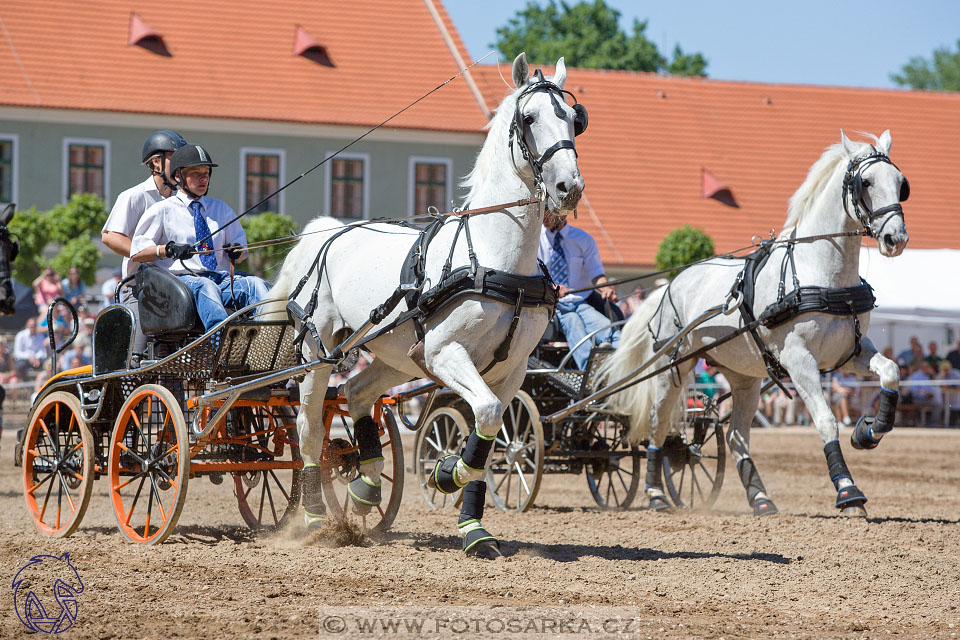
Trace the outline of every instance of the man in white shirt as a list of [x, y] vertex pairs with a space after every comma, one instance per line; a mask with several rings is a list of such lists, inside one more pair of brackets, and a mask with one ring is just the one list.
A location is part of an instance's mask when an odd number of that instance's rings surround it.
[[[595, 240], [585, 231], [567, 224], [565, 218], [546, 211], [541, 231], [538, 258], [546, 265], [551, 276], [560, 289], [560, 298], [557, 308], [557, 315], [568, 344], [572, 347], [590, 333], [599, 329], [603, 329], [573, 352], [573, 358], [579, 369], [584, 370], [592, 345], [607, 343], [616, 348], [620, 338], [620, 328], [609, 328], [611, 321], [586, 301], [590, 292], [572, 293], [568, 291], [607, 282]], [[598, 290], [603, 298], [613, 302], [618, 301], [615, 287], [608, 286]]]
[[136, 262], [159, 261], [159, 266], [179, 276], [193, 291], [198, 313], [207, 331], [226, 318], [225, 305], [243, 307], [265, 299], [268, 288], [263, 280], [255, 276], [238, 275], [231, 278], [229, 273], [230, 261], [242, 260], [247, 251], [242, 248], [247, 242], [242, 226], [236, 222], [226, 225], [236, 217], [234, 211], [223, 201], [206, 196], [214, 164], [208, 152], [199, 145], [188, 144], [175, 152], [171, 160], [171, 174], [179, 189], [175, 195], [150, 207], [141, 218], [136, 228], [131, 245], [132, 260]]
[[[102, 230], [101, 238], [104, 244], [123, 258], [120, 278], [127, 276], [132, 270], [130, 266], [131, 244], [135, 229], [142, 215], [150, 206], [171, 196], [176, 190], [169, 169], [172, 154], [187, 143], [181, 135], [171, 130], [155, 131], [147, 137], [142, 148], [142, 163], [148, 167], [151, 175], [143, 182], [122, 192], [118, 197]], [[144, 351], [146, 341], [139, 327], [139, 307], [130, 287], [125, 287], [121, 293], [121, 303], [131, 309], [137, 319], [133, 349], [137, 353]], [[108, 293], [104, 286], [105, 305], [112, 304], [116, 282]]]
[[37, 323], [36, 318], [30, 317], [27, 321], [25, 328], [15, 335], [13, 354], [18, 375], [21, 380], [25, 380], [30, 370], [40, 370], [49, 353], [47, 337]]

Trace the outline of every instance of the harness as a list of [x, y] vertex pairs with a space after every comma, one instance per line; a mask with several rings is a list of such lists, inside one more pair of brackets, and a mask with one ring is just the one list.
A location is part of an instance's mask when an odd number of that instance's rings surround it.
[[[862, 230], [823, 235], [797, 239], [795, 228], [788, 240], [768, 240], [761, 242], [758, 249], [744, 258], [744, 264], [728, 295], [728, 300], [743, 297], [739, 307], [743, 323], [738, 329], [710, 345], [678, 360], [679, 343], [671, 355], [671, 367], [675, 368], [679, 362], [701, 354], [743, 333], [749, 333], [760, 351], [769, 377], [792, 399], [791, 395], [781, 380], [789, 374], [763, 341], [758, 330], [760, 326], [772, 329], [806, 313], [814, 312], [852, 317], [855, 339], [850, 353], [833, 367], [820, 373], [830, 373], [860, 354], [862, 334], [858, 315], [871, 311], [877, 303], [872, 288], [862, 277], [860, 284], [852, 287], [836, 288], [801, 286], [797, 274], [793, 252], [796, 244], [847, 235], [865, 235], [875, 238], [881, 236], [885, 225], [894, 217], [904, 215], [901, 203], [907, 200], [910, 192], [909, 183], [904, 176], [899, 195], [899, 202], [874, 210], [870, 209], [864, 200], [863, 172], [874, 164], [884, 162], [899, 170], [889, 157], [871, 145], [871, 153], [849, 160], [843, 180], [841, 196], [844, 212], [860, 222]], [[754, 309], [754, 299], [756, 279], [778, 244], [785, 244], [785, 253], [780, 265], [780, 279], [776, 302], [769, 305], [757, 316]], [[662, 305], [668, 300], [673, 305], [669, 285], [657, 313], [662, 326]], [[654, 337], [655, 345], [666, 343], [658, 339], [661, 326], [654, 330], [652, 319], [648, 329]], [[792, 273], [793, 291], [785, 293], [788, 268]], [[679, 316], [674, 305], [674, 324], [680, 329]], [[873, 223], [879, 217], [883, 218], [875, 233]], [[848, 206], [848, 196], [853, 208], [852, 215]]]
[[[465, 296], [479, 296], [513, 305], [514, 311], [507, 334], [495, 351], [492, 360], [479, 374], [484, 375], [496, 364], [506, 359], [524, 307], [547, 307], [552, 318], [559, 297], [558, 290], [542, 262], [538, 262], [542, 274], [534, 276], [519, 275], [481, 266], [474, 250], [469, 224], [469, 216], [461, 215], [437, 284], [426, 290], [426, 261], [430, 244], [447, 220], [439, 217], [422, 230], [409, 249], [400, 274], [400, 284], [385, 301], [371, 312], [368, 320], [377, 326], [404, 300], [408, 309], [397, 317], [356, 344], [361, 346], [408, 321], [412, 321], [420, 346], [425, 336], [424, 325], [430, 318]], [[587, 112], [572, 93], [543, 78], [542, 72], [536, 70], [535, 81], [524, 88], [518, 96], [507, 145], [512, 146], [515, 141], [534, 174], [534, 188], [539, 200], [539, 212], [542, 217], [546, 196], [542, 180], [543, 165], [560, 149], [576, 150], [572, 139], [559, 140], [538, 157], [531, 151], [524, 134], [525, 125], [520, 108], [521, 99], [536, 91], [548, 91], [556, 116], [564, 120], [566, 116], [556, 96], [570, 95], [574, 101], [574, 131], [577, 136], [587, 128]], [[301, 320], [301, 328], [293, 340], [297, 353], [302, 360], [302, 344], [308, 332], [320, 350], [324, 350], [312, 318], [318, 303], [318, 293], [329, 247], [334, 240], [353, 228], [349, 227], [337, 232], [325, 241], [310, 268], [290, 295], [287, 310], [289, 315]], [[316, 269], [319, 276], [306, 308], [302, 308], [294, 301]], [[466, 241], [469, 265], [453, 268], [453, 257], [462, 232]], [[407, 228], [415, 228], [398, 222]]]

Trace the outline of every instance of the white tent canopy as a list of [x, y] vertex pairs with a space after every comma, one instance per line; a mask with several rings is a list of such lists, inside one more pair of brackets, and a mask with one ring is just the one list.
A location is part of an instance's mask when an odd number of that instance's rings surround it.
[[875, 247], [863, 246], [860, 255], [860, 275], [874, 288], [878, 307], [871, 313], [871, 323], [868, 334], [879, 350], [891, 346], [896, 354], [908, 348], [910, 336], [917, 336], [926, 350], [928, 342], [938, 342], [941, 357], [956, 346], [955, 342], [960, 332], [960, 250], [942, 249], [935, 250], [907, 249], [900, 256], [893, 258], [882, 257]]

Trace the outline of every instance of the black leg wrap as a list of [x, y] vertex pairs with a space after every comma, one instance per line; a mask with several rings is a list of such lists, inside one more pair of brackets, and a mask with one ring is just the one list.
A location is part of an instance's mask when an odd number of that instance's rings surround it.
[[451, 494], [463, 488], [455, 482], [455, 470], [460, 457], [452, 454], [440, 459], [433, 471], [431, 475], [432, 484], [440, 493]]
[[491, 559], [501, 556], [498, 540], [479, 523], [483, 515], [486, 490], [486, 483], [482, 481], [471, 481], [463, 488], [463, 500], [458, 524], [463, 538], [463, 549], [466, 554], [480, 558]]
[[[648, 508], [655, 511], [662, 511], [670, 508], [670, 504], [667, 501], [663, 492], [662, 479], [662, 467], [663, 453], [662, 449], [650, 447], [646, 452], [646, 458], [647, 462], [645, 482], [645, 490], [648, 494], [649, 499]], [[649, 490], [652, 489], [655, 490], [651, 496]]]
[[853, 484], [840, 488], [839, 481], [844, 477], [852, 482], [852, 478], [843, 458], [842, 452], [838, 441], [832, 441], [823, 446], [831, 478], [838, 492], [835, 506], [840, 510], [852, 504], [864, 504], [867, 500], [864, 494]]
[[461, 458], [466, 466], [476, 470], [481, 471], [485, 468], [488, 456], [494, 442], [493, 438], [488, 440], [483, 438], [474, 430], [467, 439]]
[[851, 445], [857, 449], [873, 449], [878, 445], [883, 435], [891, 431], [894, 426], [896, 408], [899, 396], [899, 392], [881, 389], [879, 409], [876, 418], [866, 417], [861, 417], [851, 435]]
[[359, 459], [361, 463], [382, 459], [382, 448], [378, 428], [376, 424], [371, 416], [363, 416], [354, 422], [354, 432], [358, 447], [359, 453]]
[[486, 485], [485, 481], [470, 481], [464, 488], [460, 515], [458, 523], [462, 523], [471, 520], [481, 520], [483, 516], [485, 503]]
[[830, 441], [824, 447], [824, 451], [831, 480], [836, 488], [840, 489], [838, 483], [841, 478], [846, 478], [852, 481], [852, 477], [845, 463], [841, 449], [838, 441]]
[[761, 479], [751, 458], [747, 457], [740, 460], [737, 464], [737, 468], [742, 483], [745, 488], [749, 504], [751, 505], [754, 515], [760, 516], [778, 513], [778, 510], [773, 502], [766, 498], [757, 498], [760, 493], [767, 493]]
[[322, 526], [326, 513], [322, 492], [322, 474], [319, 466], [307, 466], [302, 470], [301, 479], [303, 484], [302, 501], [308, 528]]

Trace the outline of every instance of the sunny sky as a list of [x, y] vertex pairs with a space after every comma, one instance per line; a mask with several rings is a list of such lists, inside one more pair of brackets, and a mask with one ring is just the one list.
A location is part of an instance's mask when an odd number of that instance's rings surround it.
[[[634, 18], [649, 21], [646, 33], [668, 57], [678, 42], [686, 52], [701, 52], [708, 60], [707, 74], [712, 78], [761, 82], [896, 88], [889, 77], [913, 56], [931, 57], [934, 48], [947, 47], [955, 51], [960, 34], [960, 0], [873, 0], [869, 2], [845, 2], [841, 0], [806, 0], [800, 3], [783, 0], [672, 1], [606, 0], [621, 12], [622, 27], [629, 30]], [[519, 0], [443, 0], [446, 7], [474, 60], [490, 51], [498, 27], [502, 26], [527, 3]]]

